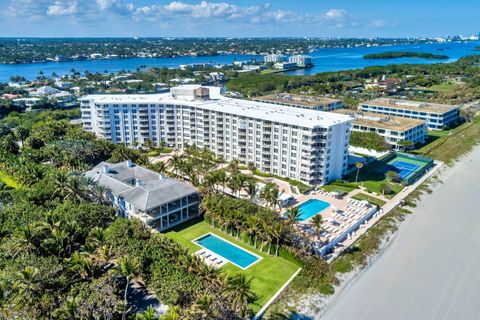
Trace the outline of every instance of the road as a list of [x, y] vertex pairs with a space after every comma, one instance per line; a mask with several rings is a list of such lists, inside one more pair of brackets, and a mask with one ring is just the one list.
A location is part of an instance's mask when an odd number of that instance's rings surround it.
[[421, 320], [464, 319], [478, 319], [480, 315], [479, 291], [480, 287], [480, 148], [476, 148], [473, 152], [452, 168], [442, 174], [441, 179], [444, 183], [436, 186], [433, 193], [425, 197], [407, 220], [400, 227], [395, 237], [381, 255], [334, 299], [324, 314], [317, 317], [318, 319], [335, 320], [351, 319], [360, 320], [376, 320], [417, 319]]

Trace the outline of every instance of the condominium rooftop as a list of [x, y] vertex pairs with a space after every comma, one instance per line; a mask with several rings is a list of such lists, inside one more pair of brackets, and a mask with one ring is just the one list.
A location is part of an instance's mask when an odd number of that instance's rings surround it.
[[421, 125], [426, 121], [416, 119], [400, 117], [396, 117], [385, 115], [381, 115], [376, 113], [364, 112], [356, 110], [346, 109], [338, 109], [331, 112], [348, 115], [355, 119], [352, 123], [364, 126], [384, 129], [394, 131], [398, 131], [402, 132]]
[[410, 110], [430, 112], [439, 113], [445, 113], [451, 110], [459, 108], [458, 106], [454, 105], [441, 104], [435, 103], [415, 101], [385, 98], [379, 98], [361, 103], [362, 104], [380, 106], [388, 107], [405, 110]]
[[279, 104], [293, 104], [301, 106], [307, 108], [314, 108], [320, 106], [324, 106], [335, 103], [341, 102], [341, 100], [315, 96], [302, 95], [298, 94], [288, 93], [281, 93], [277, 94], [274, 94], [262, 96], [254, 98], [255, 101], [268, 102]]
[[[263, 102], [228, 98], [221, 95], [218, 88], [210, 87], [204, 87], [210, 90], [209, 98], [205, 99], [194, 99], [189, 96], [173, 97], [171, 93], [153, 94], [117, 95], [89, 95], [81, 98], [81, 100], [92, 100], [96, 103], [115, 104], [172, 104], [177, 105], [192, 106], [203, 109], [267, 121], [276, 122], [310, 128], [321, 127], [329, 127], [336, 124], [352, 121], [353, 119], [349, 116], [327, 112], [282, 106]], [[180, 90], [196, 90], [200, 86], [179, 86]]]
[[188, 195], [196, 193], [196, 189], [189, 185], [171, 178], [169, 178], [143, 167], [134, 164], [130, 161], [120, 162], [122, 163], [111, 164], [102, 162], [89, 171], [85, 173], [85, 176], [90, 177], [96, 182], [107, 187], [115, 196], [124, 198], [126, 202], [130, 203], [139, 209], [145, 211]]

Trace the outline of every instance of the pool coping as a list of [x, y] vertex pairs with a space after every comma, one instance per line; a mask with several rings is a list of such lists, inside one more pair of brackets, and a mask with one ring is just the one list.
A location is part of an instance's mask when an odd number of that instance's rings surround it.
[[[321, 201], [329, 204], [329, 206], [319, 211], [306, 219], [302, 220], [296, 220], [297, 223], [305, 223], [310, 220], [315, 216], [328, 209], [332, 207], [332, 204], [326, 201], [319, 199], [311, 198], [301, 203], [294, 207], [300, 207], [301, 205], [310, 201]], [[299, 209], [300, 211], [300, 208]]]
[[[226, 239], [214, 233], [210, 232], [208, 232], [190, 241], [193, 243], [198, 246], [219, 256], [220, 256], [230, 263], [231, 263], [239, 268], [243, 270], [250, 268], [250, 267], [263, 259], [264, 258], [260, 256]], [[246, 267], [242, 267], [222, 255], [211, 250], [210, 249], [203, 246], [196, 242], [198, 240], [206, 236], [211, 235], [221, 239], [226, 242], [258, 258], [256, 260], [247, 266]]]

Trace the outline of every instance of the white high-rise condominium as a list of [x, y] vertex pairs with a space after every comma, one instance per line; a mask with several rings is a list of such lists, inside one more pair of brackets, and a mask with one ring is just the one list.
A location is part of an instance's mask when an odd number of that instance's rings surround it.
[[262, 171], [299, 180], [312, 185], [320, 185], [339, 178], [345, 173], [348, 157], [348, 145], [352, 120], [350, 116], [283, 106], [260, 102], [226, 98], [220, 94], [220, 88], [191, 85], [172, 88], [170, 93], [145, 95], [89, 95], [81, 98], [81, 107], [84, 129], [115, 143], [123, 143], [128, 145], [143, 144], [148, 140], [158, 145], [162, 140], [168, 145], [180, 148], [187, 144], [209, 149], [227, 161], [236, 159], [241, 163], [253, 162], [257, 168]]

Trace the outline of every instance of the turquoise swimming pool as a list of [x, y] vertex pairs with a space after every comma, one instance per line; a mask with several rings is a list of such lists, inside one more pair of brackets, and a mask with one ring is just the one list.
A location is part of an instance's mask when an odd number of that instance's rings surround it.
[[209, 250], [234, 264], [243, 269], [247, 268], [261, 258], [223, 239], [213, 234], [209, 233], [193, 241], [195, 243], [204, 248]]
[[297, 221], [301, 222], [307, 220], [329, 207], [331, 207], [329, 203], [321, 200], [315, 199], [311, 199], [299, 205], [299, 217], [298, 215]]

